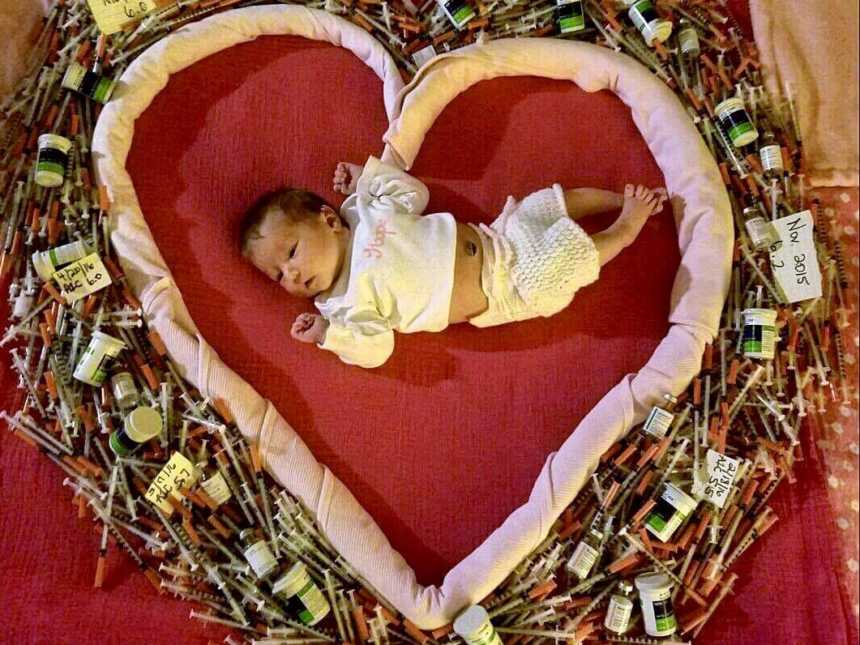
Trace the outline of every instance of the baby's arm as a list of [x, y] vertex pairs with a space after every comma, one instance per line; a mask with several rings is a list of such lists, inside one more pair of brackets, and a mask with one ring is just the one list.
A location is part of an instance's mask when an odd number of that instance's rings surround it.
[[336, 353], [344, 363], [367, 368], [375, 368], [385, 363], [393, 351], [394, 337], [393, 331], [377, 324], [361, 325], [347, 325], [328, 320], [317, 314], [304, 313], [299, 316], [293, 324], [291, 331], [292, 337], [302, 342], [316, 343], [318, 347]]
[[418, 215], [424, 212], [429, 200], [429, 191], [422, 182], [396, 167], [382, 162], [378, 159], [371, 156], [363, 167], [342, 162], [336, 168], [334, 178], [335, 190], [347, 194], [356, 193], [359, 198], [366, 200], [366, 207], [371, 210], [393, 210]]

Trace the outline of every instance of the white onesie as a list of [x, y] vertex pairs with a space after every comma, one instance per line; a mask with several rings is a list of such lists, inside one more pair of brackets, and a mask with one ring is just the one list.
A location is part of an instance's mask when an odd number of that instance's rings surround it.
[[441, 331], [447, 327], [453, 287], [457, 230], [455, 219], [451, 213], [422, 214], [429, 200], [428, 190], [422, 182], [374, 157], [370, 157], [357, 183], [356, 192], [347, 198], [341, 208], [341, 215], [350, 227], [350, 240], [340, 275], [330, 289], [317, 296], [314, 304], [329, 323], [324, 342], [318, 347], [335, 352], [345, 363], [370, 368], [382, 365], [394, 350], [394, 332]]

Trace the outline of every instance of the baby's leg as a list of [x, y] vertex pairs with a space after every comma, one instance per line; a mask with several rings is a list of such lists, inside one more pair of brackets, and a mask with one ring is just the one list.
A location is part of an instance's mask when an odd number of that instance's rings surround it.
[[593, 188], [578, 188], [565, 191], [565, 200], [569, 216], [574, 220], [591, 215], [622, 208], [624, 201], [624, 195], [604, 190]]
[[598, 252], [600, 265], [604, 266], [635, 240], [643, 227], [649, 216], [661, 210], [666, 197], [664, 192], [652, 191], [640, 185], [634, 189], [633, 185], [627, 185], [625, 189], [623, 210], [617, 220], [608, 228], [592, 236]]

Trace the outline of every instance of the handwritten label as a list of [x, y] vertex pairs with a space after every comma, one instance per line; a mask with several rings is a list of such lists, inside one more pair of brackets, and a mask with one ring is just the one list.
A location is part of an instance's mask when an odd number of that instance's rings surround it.
[[97, 253], [93, 253], [53, 273], [52, 277], [61, 289], [62, 294], [68, 304], [72, 304], [81, 298], [104, 288], [111, 284], [112, 280], [108, 271]]
[[726, 456], [709, 448], [706, 457], [706, 463], [704, 468], [696, 474], [692, 492], [694, 496], [711, 502], [720, 508], [724, 507], [729, 492], [739, 469], [740, 461]]
[[782, 243], [779, 247], [771, 247], [771, 264], [777, 283], [790, 303], [816, 298], [822, 296], [822, 281], [813, 233], [814, 225], [811, 213], [807, 210], [774, 221], [773, 224]]
[[174, 452], [167, 464], [160, 470], [145, 494], [145, 498], [167, 515], [173, 511], [172, 505], [167, 501], [173, 492], [189, 487], [197, 480], [198, 473], [191, 462], [178, 452]]
[[108, 35], [118, 32], [130, 23], [141, 18], [159, 5], [158, 0], [86, 0], [101, 32]]

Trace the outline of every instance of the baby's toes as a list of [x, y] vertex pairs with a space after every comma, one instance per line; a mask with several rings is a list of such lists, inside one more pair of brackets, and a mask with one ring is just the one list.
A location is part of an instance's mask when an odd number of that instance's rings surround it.
[[632, 198], [634, 195], [634, 186], [631, 184], [626, 184], [625, 187], [624, 194], [625, 198]]

